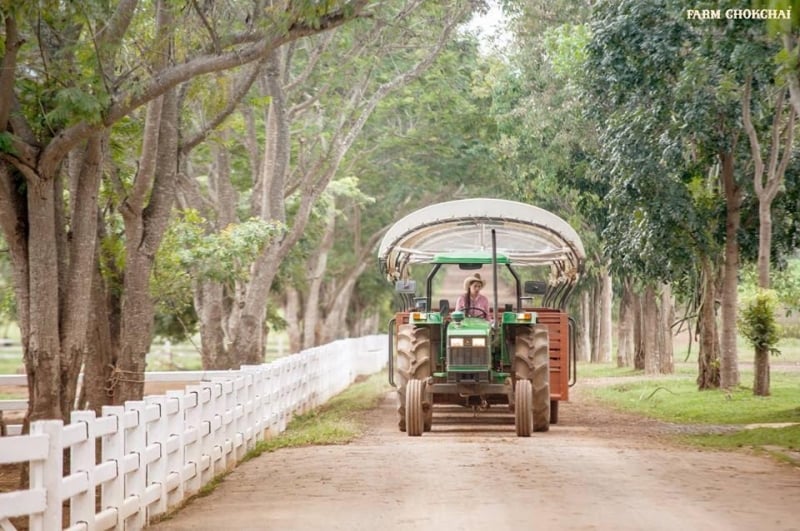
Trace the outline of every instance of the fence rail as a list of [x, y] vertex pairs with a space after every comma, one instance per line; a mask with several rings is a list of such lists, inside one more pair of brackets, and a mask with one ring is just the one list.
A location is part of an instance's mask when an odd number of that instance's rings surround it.
[[[28, 516], [29, 530], [64, 529], [64, 503], [69, 504], [68, 530], [142, 529], [152, 517], [162, 514], [199, 490], [215, 476], [234, 467], [259, 440], [282, 432], [292, 416], [322, 404], [349, 386], [357, 376], [378, 372], [386, 365], [386, 336], [370, 336], [362, 338], [341, 340], [262, 365], [242, 367], [239, 371], [197, 371], [190, 373], [173, 373], [200, 383], [119, 406], [104, 406], [100, 418], [92, 411], [73, 411], [68, 426], [59, 421], [33, 421], [29, 435], [0, 437], [0, 464], [30, 463], [30, 488], [0, 494], [0, 530], [14, 530], [11, 518]], [[163, 373], [158, 373], [162, 381], [172, 381]], [[68, 467], [63, 459], [67, 451]]]

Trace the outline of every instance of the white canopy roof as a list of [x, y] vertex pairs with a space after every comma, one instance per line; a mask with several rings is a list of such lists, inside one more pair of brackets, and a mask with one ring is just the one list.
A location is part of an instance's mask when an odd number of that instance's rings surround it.
[[481, 251], [490, 252], [492, 248], [491, 231], [495, 230], [498, 254], [507, 256], [513, 265], [552, 265], [558, 277], [569, 276], [574, 281], [586, 256], [583, 245], [576, 231], [565, 221], [549, 211], [527, 204], [502, 199], [476, 198], [439, 203], [422, 208], [406, 216], [394, 224], [385, 235], [379, 247], [378, 258], [389, 279], [404, 278], [407, 264], [431, 262], [435, 255]]

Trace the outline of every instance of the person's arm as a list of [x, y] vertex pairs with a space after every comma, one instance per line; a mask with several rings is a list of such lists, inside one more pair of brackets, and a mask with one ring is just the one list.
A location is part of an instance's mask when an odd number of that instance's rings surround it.
[[461, 311], [464, 309], [465, 305], [465, 299], [463, 295], [462, 295], [460, 296], [459, 296], [456, 302], [456, 308], [455, 306], [456, 311]]
[[485, 314], [488, 319], [489, 313], [489, 301], [487, 297], [482, 295], [481, 295], [476, 303], [477, 303], [478, 307], [485, 311], [486, 312]]

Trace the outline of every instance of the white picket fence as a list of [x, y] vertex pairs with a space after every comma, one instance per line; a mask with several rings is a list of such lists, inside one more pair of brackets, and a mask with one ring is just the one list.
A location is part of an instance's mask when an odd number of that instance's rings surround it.
[[[163, 513], [197, 492], [213, 478], [235, 466], [260, 439], [282, 432], [292, 416], [320, 405], [348, 387], [358, 375], [374, 374], [387, 364], [387, 343], [385, 335], [336, 341], [262, 365], [242, 367], [240, 371], [213, 371], [208, 381], [122, 405], [104, 407], [100, 418], [92, 411], [73, 411], [68, 426], [61, 421], [33, 421], [29, 435], [0, 438], [0, 464], [30, 463], [30, 488], [0, 494], [0, 530], [15, 530], [9, 518], [28, 516], [29, 529], [49, 531], [63, 528], [64, 506], [69, 503], [69, 530], [143, 529], [153, 517]], [[64, 467], [65, 450], [69, 451], [69, 467]]]

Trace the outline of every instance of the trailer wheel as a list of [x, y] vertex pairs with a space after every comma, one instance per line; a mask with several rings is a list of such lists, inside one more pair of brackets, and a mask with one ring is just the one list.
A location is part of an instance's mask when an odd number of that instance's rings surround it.
[[405, 420], [408, 436], [418, 436], [422, 435], [424, 428], [425, 414], [423, 410], [423, 395], [425, 386], [423, 381], [416, 379], [412, 379], [407, 383], [405, 399]]
[[[411, 324], [404, 324], [399, 327], [397, 334], [397, 345], [395, 350], [397, 354], [396, 372], [395, 376], [397, 384], [398, 402], [398, 426], [401, 431], [406, 431], [406, 391], [408, 382], [413, 379], [425, 380], [432, 374], [431, 357], [430, 332], [428, 328], [418, 327]], [[429, 408], [432, 416], [432, 404], [427, 404]]]
[[515, 424], [517, 437], [530, 437], [533, 425], [533, 403], [532, 386], [530, 380], [517, 380], [515, 388]]
[[[424, 401], [423, 409], [424, 407], [424, 417], [423, 432], [429, 432], [432, 430], [433, 418], [433, 406], [432, 402], [429, 398]], [[424, 405], [427, 404], [427, 406]]]
[[550, 424], [558, 424], [559, 401], [555, 400], [551, 400], [550, 405]]
[[533, 429], [537, 432], [543, 432], [548, 431], [550, 427], [551, 399], [550, 388], [549, 337], [546, 325], [535, 325], [534, 330], [533, 361], [533, 372], [531, 380], [533, 389]]

